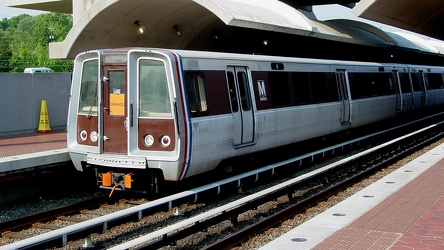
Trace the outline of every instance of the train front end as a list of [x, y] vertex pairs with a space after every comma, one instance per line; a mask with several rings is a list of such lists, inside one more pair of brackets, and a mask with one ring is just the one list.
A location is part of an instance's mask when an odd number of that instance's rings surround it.
[[186, 175], [187, 165], [186, 120], [186, 114], [182, 101], [180, 66], [176, 55], [169, 52], [138, 49], [118, 49], [86, 52], [78, 55], [75, 60], [68, 118], [68, 146], [71, 158], [77, 170], [94, 172], [100, 188], [146, 192], [154, 191], [158, 182], [162, 180], [176, 181], [182, 179]]

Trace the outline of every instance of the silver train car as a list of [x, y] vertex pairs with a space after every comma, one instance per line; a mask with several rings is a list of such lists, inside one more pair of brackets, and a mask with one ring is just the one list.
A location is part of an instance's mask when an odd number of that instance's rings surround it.
[[97, 50], [81, 53], [75, 59], [68, 119], [68, 146], [71, 158], [77, 170], [82, 171], [94, 170], [99, 186], [103, 188], [148, 192], [153, 190], [158, 180], [177, 181], [213, 170], [224, 160], [343, 131], [366, 125], [425, 107], [444, 104], [444, 67], [324, 60], [176, 50], [140, 48], [124, 48], [120, 49]]

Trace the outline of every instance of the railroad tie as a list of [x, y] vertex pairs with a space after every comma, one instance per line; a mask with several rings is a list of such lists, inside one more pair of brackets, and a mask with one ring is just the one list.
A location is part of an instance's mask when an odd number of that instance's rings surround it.
[[3, 238], [4, 237], [14, 238], [21, 239], [26, 239], [32, 237], [32, 235], [22, 233], [18, 232], [6, 231], [1, 234]]
[[124, 208], [121, 206], [111, 205], [105, 204], [100, 206], [102, 207], [100, 208], [106, 209], [110, 209], [121, 210]]
[[77, 223], [82, 222], [88, 220], [86, 219], [81, 218], [69, 217], [64, 216], [61, 216], [57, 217], [57, 220], [66, 221], [68, 221]]
[[101, 216], [109, 214], [110, 213], [99, 211], [85, 210], [81, 210], [80, 213], [83, 214], [88, 214], [97, 215]]
[[39, 223], [36, 223], [32, 224], [33, 229], [34, 228], [47, 229], [54, 230], [62, 228], [61, 226], [53, 225], [45, 223], [37, 222]]

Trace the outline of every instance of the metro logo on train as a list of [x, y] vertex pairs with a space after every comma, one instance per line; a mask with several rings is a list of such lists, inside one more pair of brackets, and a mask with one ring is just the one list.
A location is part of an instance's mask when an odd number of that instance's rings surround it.
[[264, 80], [259, 80], [258, 79], [257, 84], [259, 95], [259, 100], [262, 101], [267, 101], [267, 97], [265, 88], [265, 84]]

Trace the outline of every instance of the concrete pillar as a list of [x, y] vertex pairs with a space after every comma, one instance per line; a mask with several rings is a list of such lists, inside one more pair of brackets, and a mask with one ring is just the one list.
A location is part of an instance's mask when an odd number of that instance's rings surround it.
[[86, 12], [92, 5], [100, 0], [74, 0], [72, 1], [73, 9], [73, 24], [75, 24], [77, 22], [84, 12]]

